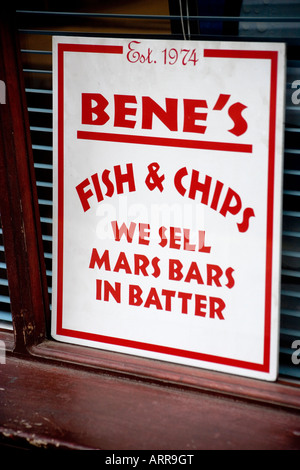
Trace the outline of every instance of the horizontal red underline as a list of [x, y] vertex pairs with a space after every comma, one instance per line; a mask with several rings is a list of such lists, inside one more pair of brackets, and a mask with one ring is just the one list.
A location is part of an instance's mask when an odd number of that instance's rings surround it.
[[63, 52], [76, 52], [97, 53], [120, 54], [123, 54], [123, 46], [109, 45], [86, 44], [76, 44], [60, 43], [59, 45], [58, 43], [59, 50]]
[[127, 143], [162, 146], [187, 148], [211, 150], [237, 152], [248, 153], [252, 153], [252, 145], [248, 144], [233, 143], [204, 141], [181, 139], [158, 137], [121, 134], [107, 133], [88, 131], [83, 131], [77, 130], [77, 138], [84, 140], [91, 140], [126, 143]]

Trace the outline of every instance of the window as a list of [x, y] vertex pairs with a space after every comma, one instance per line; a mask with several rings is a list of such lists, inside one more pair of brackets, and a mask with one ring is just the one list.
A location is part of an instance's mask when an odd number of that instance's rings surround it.
[[[277, 2], [273, 5], [247, 0], [235, 2], [217, 1], [136, 1], [90, 2], [73, 2], [72, 7], [65, 2], [39, 2], [38, 9], [35, 2], [28, 2], [28, 8], [18, 8], [15, 15], [21, 51], [14, 50], [9, 38], [13, 37], [13, 27], [7, 23], [2, 33], [2, 42], [5, 48], [1, 58], [0, 79], [10, 83], [9, 98], [1, 111], [2, 128], [0, 145], [3, 149], [1, 206], [2, 226], [0, 233], [0, 338], [4, 338], [9, 349], [25, 357], [62, 364], [71, 364], [135, 381], [137, 379], [199, 392], [205, 390], [227, 397], [232, 395], [244, 400], [251, 400], [299, 408], [300, 394], [299, 387], [300, 365], [291, 359], [297, 348], [295, 341], [300, 340], [300, 214], [299, 209], [300, 155], [299, 139], [300, 125], [300, 96], [298, 92], [300, 76], [299, 45], [300, 2]], [[51, 41], [53, 35], [88, 35], [148, 37], [163, 37], [191, 39], [271, 41], [287, 42], [287, 59], [285, 151], [282, 254], [282, 294], [280, 350], [280, 376], [277, 384], [269, 384], [206, 372], [144, 359], [113, 354], [52, 342], [49, 330], [51, 306], [52, 244], [52, 70]], [[12, 151], [9, 135], [13, 132], [14, 147]], [[23, 77], [18, 78], [18, 67], [23, 69]], [[17, 52], [20, 52], [21, 62], [17, 66]]]
[[0, 324], [2, 328], [12, 329], [12, 324], [11, 326], [12, 321], [10, 309], [10, 300], [9, 293], [7, 276], [6, 269], [6, 263], [4, 250], [4, 246], [2, 232], [2, 226], [0, 226], [0, 237], [1, 235], [0, 242], [0, 257], [1, 255], [0, 267], [1, 271], [0, 284], [1, 293], [0, 298], [0, 303], [1, 307], [0, 314]]

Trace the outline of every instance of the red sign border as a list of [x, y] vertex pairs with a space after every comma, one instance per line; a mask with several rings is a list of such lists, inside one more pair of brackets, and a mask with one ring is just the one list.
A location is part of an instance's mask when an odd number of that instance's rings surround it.
[[265, 323], [263, 364], [255, 363], [175, 348], [97, 334], [63, 328], [63, 245], [64, 223], [64, 52], [77, 52], [123, 54], [123, 47], [115, 45], [100, 45], [60, 43], [57, 46], [58, 101], [58, 199], [57, 244], [57, 318], [56, 331], [57, 335], [119, 346], [174, 356], [261, 372], [268, 373], [270, 369], [272, 294], [273, 225], [274, 205], [275, 142], [276, 134], [276, 110], [278, 55], [278, 51], [258, 50], [204, 49], [204, 58], [225, 58], [270, 60], [271, 65], [270, 82], [269, 146], [268, 159], [268, 176], [266, 258], [265, 289]]

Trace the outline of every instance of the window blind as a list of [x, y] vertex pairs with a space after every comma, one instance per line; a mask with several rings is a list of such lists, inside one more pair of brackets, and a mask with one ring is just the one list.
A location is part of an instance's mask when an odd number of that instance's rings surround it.
[[[17, 14], [31, 133], [39, 203], [49, 294], [51, 303], [52, 257], [52, 68], [51, 43], [53, 35], [78, 35], [158, 37], [182, 38], [197, 40], [233, 40], [274, 41], [287, 42], [287, 61], [284, 172], [282, 255], [281, 326], [280, 337], [280, 375], [293, 380], [300, 380], [300, 365], [292, 364], [293, 341], [300, 339], [300, 123], [300, 105], [296, 98], [295, 81], [300, 80], [300, 5], [300, 1], [264, 2], [249, 0], [241, 2], [233, 2], [238, 8], [226, 14], [224, 6], [227, 2], [222, 1], [212, 2], [179, 0], [170, 4], [170, 9], [168, 2], [152, 2], [151, 7], [142, 8], [143, 2], [129, 2], [121, 8], [119, 2], [112, 2], [109, 6], [99, 3], [95, 12], [95, 5], [87, 12], [90, 2], [84, 3], [85, 11], [81, 8], [74, 11], [46, 11], [18, 10]], [[0, 317], [8, 326], [11, 319], [9, 312], [9, 296], [4, 293], [1, 297]], [[7, 289], [3, 257], [1, 257], [1, 288]], [[210, 3], [215, 4], [213, 13], [207, 8]], [[3, 245], [0, 239], [1, 256], [3, 252]]]
[[1, 220], [1, 214], [0, 217], [0, 328], [12, 329], [12, 319], [10, 309], [10, 300], [8, 283], [7, 276], [7, 269], [5, 255], [3, 237], [2, 227]]

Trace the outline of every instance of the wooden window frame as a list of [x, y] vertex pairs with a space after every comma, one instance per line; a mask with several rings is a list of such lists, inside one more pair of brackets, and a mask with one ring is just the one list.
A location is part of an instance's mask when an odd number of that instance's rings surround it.
[[[168, 389], [187, 400], [186, 418], [194, 424], [191, 394], [200, 400], [207, 396], [212, 397], [212, 410], [215, 405], [215, 398], [229, 400], [233, 407], [236, 399], [245, 404], [245, 417], [235, 431], [234, 435], [239, 448], [239, 431], [247, 422], [247, 406], [259, 404], [263, 410], [273, 410], [274, 414], [281, 410], [285, 413], [287, 425], [293, 426], [294, 433], [289, 441], [282, 430], [281, 442], [283, 446], [300, 448], [299, 438], [300, 434], [300, 385], [280, 378], [272, 383], [138, 357], [93, 349], [52, 341], [50, 337], [50, 313], [35, 178], [29, 125], [19, 49], [12, 16], [7, 13], [7, 6], [0, 6], [0, 77], [6, 83], [6, 105], [0, 105], [0, 182], [1, 216], [14, 331], [0, 330], [0, 338], [6, 344], [6, 359], [5, 372], [7, 381], [11, 370], [16, 374], [16, 363], [24, 370], [31, 364], [42, 366], [43, 373], [56, 377], [58, 367], [64, 371], [70, 384], [73, 379], [70, 371], [76, 375], [87, 371], [97, 381], [109, 376], [132, 385], [133, 401], [137, 382], [147, 385], [153, 392], [153, 400]], [[0, 443], [19, 436], [20, 428], [16, 425], [10, 426], [10, 432], [5, 434], [5, 424], [0, 422]], [[58, 443], [69, 448], [75, 445], [69, 436], [67, 444], [62, 437], [57, 437], [54, 426], [44, 444]], [[8, 391], [7, 405], [14, 400], [22, 400], [24, 385]], [[89, 425], [79, 418], [79, 413], [70, 406], [70, 413], [74, 424], [87, 430]], [[39, 433], [28, 408], [26, 418], [28, 423]], [[96, 393], [90, 396], [92, 407], [100, 399]], [[206, 448], [212, 445], [208, 435], [202, 446]], [[264, 434], [260, 437], [268, 445], [271, 437]], [[53, 405], [52, 414], [54, 419], [60, 408]], [[116, 426], [111, 420], [109, 429], [113, 434]], [[226, 449], [226, 436], [222, 436], [221, 443]], [[211, 416], [217, 427], [219, 417]], [[109, 399], [102, 397], [103, 401], [109, 406]], [[116, 448], [120, 448], [120, 442], [116, 441]], [[29, 442], [28, 436], [21, 445]], [[150, 427], [150, 434], [157, 431]], [[147, 422], [143, 428], [146, 434]], [[295, 421], [299, 426], [295, 431]], [[129, 419], [135, 418], [129, 413]], [[39, 393], [36, 389], [36, 400]], [[93, 448], [98, 446], [93, 442]]]

